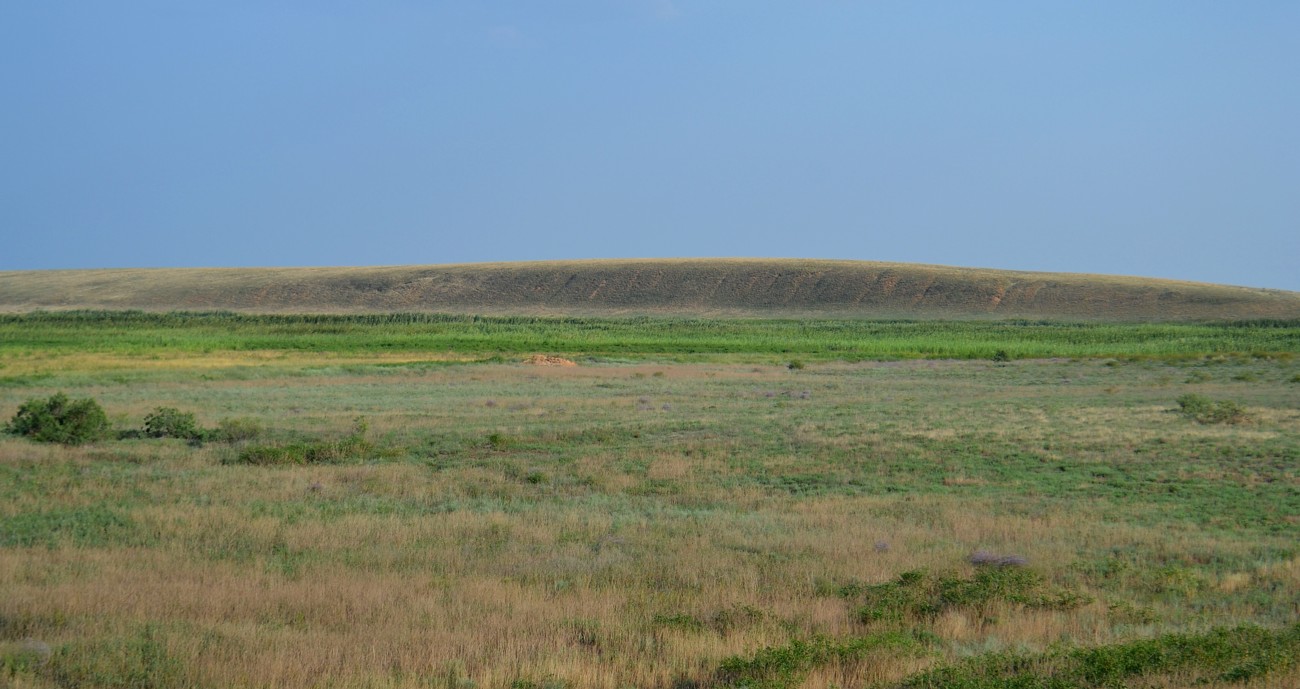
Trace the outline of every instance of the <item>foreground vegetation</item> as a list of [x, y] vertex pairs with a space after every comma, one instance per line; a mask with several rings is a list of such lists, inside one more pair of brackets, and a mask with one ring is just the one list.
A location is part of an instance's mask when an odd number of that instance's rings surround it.
[[[726, 322], [703, 328], [672, 321], [194, 316], [76, 314], [12, 317], [0, 322], [0, 421], [90, 398], [101, 407], [113, 432], [81, 446], [0, 435], [0, 683], [20, 687], [700, 687], [1295, 687], [1300, 678], [1300, 375], [1294, 323], [1217, 326]], [[523, 350], [570, 354], [583, 365], [567, 369], [517, 364]]]

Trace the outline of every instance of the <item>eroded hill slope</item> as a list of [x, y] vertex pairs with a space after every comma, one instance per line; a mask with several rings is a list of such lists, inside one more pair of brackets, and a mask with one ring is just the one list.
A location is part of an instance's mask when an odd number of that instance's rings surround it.
[[818, 315], [855, 317], [962, 318], [976, 317], [1123, 320], [1170, 320], [1300, 318], [1300, 293], [1145, 278], [1013, 271], [857, 261], [770, 259], [643, 259], [381, 267], [296, 268], [110, 269], [0, 272], [0, 311], [65, 309], [222, 310], [271, 313], [415, 312], [551, 314]]

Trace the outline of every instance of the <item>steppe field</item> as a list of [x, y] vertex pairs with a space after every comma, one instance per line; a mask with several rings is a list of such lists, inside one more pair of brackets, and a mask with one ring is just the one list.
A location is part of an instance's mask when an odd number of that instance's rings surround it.
[[[1300, 688], [1300, 321], [1115, 324], [1014, 321], [813, 320], [399, 315], [279, 315], [83, 312], [0, 315], [0, 424], [31, 400], [92, 398], [106, 411], [112, 435], [74, 446], [0, 434], [0, 687], [256, 687], [586, 689], [985, 687]], [[533, 365], [532, 355], [564, 357], [577, 365]]]

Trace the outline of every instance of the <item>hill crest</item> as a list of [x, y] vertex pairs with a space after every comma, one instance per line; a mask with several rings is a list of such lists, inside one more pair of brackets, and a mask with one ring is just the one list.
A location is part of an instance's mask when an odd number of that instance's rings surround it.
[[426, 312], [539, 315], [824, 316], [866, 318], [1016, 318], [1129, 321], [1300, 318], [1300, 293], [1151, 278], [1019, 271], [860, 261], [784, 259], [628, 259], [374, 267], [266, 268], [191, 268], [0, 271], [0, 312], [79, 309], [285, 313]]

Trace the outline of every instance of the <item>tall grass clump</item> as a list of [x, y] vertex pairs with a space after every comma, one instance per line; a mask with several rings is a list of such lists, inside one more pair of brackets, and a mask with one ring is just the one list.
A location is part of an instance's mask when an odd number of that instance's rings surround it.
[[260, 437], [266, 432], [262, 423], [256, 419], [243, 417], [221, 419], [216, 429], [210, 432], [211, 439], [233, 443], [238, 443], [251, 441]]
[[863, 637], [844, 639], [834, 639], [819, 635], [807, 640], [796, 639], [783, 646], [764, 648], [747, 657], [735, 656], [725, 659], [720, 665], [717, 676], [721, 686], [739, 689], [793, 689], [800, 686], [811, 672], [820, 668], [836, 665], [848, 665], [864, 661], [873, 653], [887, 651], [893, 654], [917, 655], [925, 649], [917, 636], [901, 632], [887, 632]]
[[971, 609], [983, 618], [994, 603], [1010, 603], [1032, 608], [1067, 610], [1076, 608], [1090, 602], [1090, 598], [1074, 591], [1049, 589], [1041, 575], [1034, 571], [1017, 565], [980, 566], [972, 577], [965, 578], [952, 574], [934, 574], [921, 570], [905, 571], [895, 581], [845, 590], [850, 597], [860, 596], [862, 604], [857, 613], [858, 620], [866, 624], [877, 623], [912, 624], [931, 620], [949, 609]]
[[1245, 409], [1234, 401], [1228, 400], [1213, 400], [1197, 394], [1184, 394], [1177, 399], [1180, 413], [1202, 424], [1238, 424], [1248, 419]]
[[237, 457], [237, 463], [255, 465], [301, 465], [334, 463], [364, 458], [376, 453], [376, 446], [366, 439], [368, 425], [364, 418], [355, 419], [352, 433], [340, 439], [311, 441], [282, 444], [252, 445], [241, 449]]

